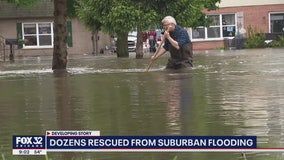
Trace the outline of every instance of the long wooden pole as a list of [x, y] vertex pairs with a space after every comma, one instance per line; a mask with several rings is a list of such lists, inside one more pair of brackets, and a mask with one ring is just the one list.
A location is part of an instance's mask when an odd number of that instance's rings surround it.
[[[161, 47], [164, 42], [165, 38], [163, 36], [162, 40], [159, 45], [156, 51], [153, 56], [154, 58], [158, 55], [157, 54], [159, 51]], [[153, 64], [154, 62], [155, 61], [150, 59], [150, 61], [148, 65], [145, 70], [145, 73], [146, 71], [147, 73]], [[168, 27], [166, 31], [169, 32], [169, 28], [171, 27]]]
[[[156, 51], [153, 56], [156, 57], [158, 52], [159, 51], [161, 47], [164, 42], [164, 38], [163, 38], [158, 47]], [[148, 72], [154, 62], [154, 60], [150, 60], [150, 61], [146, 69], [145, 68], [145, 72]]]

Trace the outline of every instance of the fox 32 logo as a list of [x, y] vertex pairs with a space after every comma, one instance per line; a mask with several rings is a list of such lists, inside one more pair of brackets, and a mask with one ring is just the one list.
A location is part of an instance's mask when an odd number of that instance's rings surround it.
[[45, 148], [45, 136], [13, 136], [13, 149], [36, 149]]

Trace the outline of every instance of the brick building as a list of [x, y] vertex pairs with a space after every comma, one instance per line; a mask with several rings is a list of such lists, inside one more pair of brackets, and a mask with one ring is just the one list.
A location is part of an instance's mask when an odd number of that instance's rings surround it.
[[284, 0], [242, 0], [237, 1], [233, 0], [222, 0], [219, 5], [219, 9], [215, 11], [211, 11], [203, 10], [206, 15], [214, 20], [210, 27], [203, 27], [201, 26], [195, 29], [190, 29], [190, 33], [193, 44], [193, 50], [206, 50], [224, 47], [224, 39], [232, 39], [239, 34], [243, 34], [241, 35], [244, 36], [248, 26], [250, 26], [264, 33], [284, 33]]
[[[10, 44], [12, 44], [13, 51], [15, 56], [43, 56], [47, 55], [49, 56], [53, 54], [53, 1], [47, 0], [42, 0], [34, 5], [33, 7], [18, 7], [5, 1], [0, 1], [0, 57], [3, 57], [4, 54], [9, 55], [11, 51], [10, 48]], [[93, 38], [92, 33], [84, 27], [83, 23], [81, 23], [77, 18], [67, 20], [67, 30], [68, 36], [67, 38], [68, 54], [91, 54], [102, 49], [105, 49], [107, 45], [109, 49], [111, 45], [111, 38], [107, 35], [100, 32], [97, 38]], [[26, 42], [24, 44], [20, 44], [18, 40], [22, 40]], [[97, 40], [97, 49], [95, 49], [95, 40]]]

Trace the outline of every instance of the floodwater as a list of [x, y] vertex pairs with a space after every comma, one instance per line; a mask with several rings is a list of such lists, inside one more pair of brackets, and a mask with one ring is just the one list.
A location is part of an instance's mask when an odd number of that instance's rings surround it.
[[[135, 135], [221, 135], [257, 135], [257, 147], [270, 148], [284, 148], [284, 49], [255, 49], [251, 50], [239, 50], [196, 52], [194, 56], [194, 67], [191, 71], [181, 72], [164, 71], [164, 67], [167, 60], [167, 56], [162, 57], [156, 61], [149, 72], [143, 72], [148, 63], [149, 54], [143, 59], [137, 60], [133, 55], [128, 58], [116, 58], [116, 56], [96, 56], [70, 57], [68, 63], [68, 73], [53, 73], [51, 69], [51, 57], [36, 57], [16, 59], [14, 63], [0, 62], [0, 160], [28, 159], [45, 160], [46, 156], [12, 156], [12, 135], [44, 135], [46, 130], [99, 130], [102, 135], [120, 136]], [[170, 152], [149, 153], [123, 152], [85, 153], [78, 152], [74, 153], [48, 153], [48, 160], [162, 160], [279, 160], [284, 159], [283, 153], [279, 152]]]

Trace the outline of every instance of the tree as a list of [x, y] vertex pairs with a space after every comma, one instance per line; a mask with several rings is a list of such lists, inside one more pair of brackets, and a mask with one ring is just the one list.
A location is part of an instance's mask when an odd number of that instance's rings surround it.
[[213, 10], [219, 9], [218, 8], [217, 4], [222, 0], [179, 0], [174, 6], [175, 9], [171, 10], [168, 10], [167, 13], [169, 13], [176, 18], [177, 22], [182, 26], [187, 27], [194, 27], [192, 28], [199, 26], [207, 26], [210, 24], [211, 20], [206, 18], [206, 16], [203, 12], [204, 9]]
[[73, 0], [53, 0], [54, 6], [54, 43], [53, 54], [52, 69], [55, 70], [65, 70], [67, 66], [67, 37], [66, 24], [67, 16], [71, 18], [76, 16], [74, 7], [77, 1]]
[[118, 0], [116, 5], [111, 8], [109, 15], [105, 18], [103, 22], [106, 24], [105, 28], [109, 31], [115, 32], [117, 36], [117, 56], [120, 57], [127, 57], [129, 56], [128, 49], [128, 39], [127, 41], [128, 36], [128, 32], [132, 30], [135, 30], [136, 24], [138, 17], [137, 11], [134, 6], [129, 5], [121, 3], [122, 2]]
[[[155, 16], [154, 12], [148, 12], [144, 13], [145, 10], [141, 10], [143, 4], [137, 2], [132, 0], [108, 0], [104, 1], [100, 0], [84, 0], [79, 3], [78, 7], [77, 12], [81, 20], [85, 21], [88, 19], [94, 22], [99, 22], [101, 25], [101, 30], [112, 35], [117, 35], [117, 57], [129, 57], [128, 48], [128, 43], [127, 39], [129, 31], [137, 30], [139, 35], [142, 30], [146, 30], [146, 28], [151, 24], [150, 20], [153, 20]], [[92, 23], [88, 23], [88, 28], [96, 27]], [[145, 18], [146, 15], [149, 18]], [[89, 18], [83, 18], [85, 17], [91, 17]]]
[[127, 48], [127, 35], [129, 31], [133, 30], [137, 30], [138, 34], [137, 41], [138, 41], [136, 51], [137, 51], [136, 58], [143, 58], [142, 35], [142, 31], [144, 31], [150, 26], [159, 26], [162, 18], [168, 15], [175, 17], [179, 25], [186, 27], [194, 27], [198, 26], [203, 25], [207, 26], [210, 22], [206, 17], [202, 11], [205, 9], [213, 10], [218, 8], [217, 3], [221, 0], [177, 0], [173, 2], [172, 0], [103, 0], [81, 0], [80, 7], [88, 10], [88, 16], [95, 21], [101, 23], [101, 29], [105, 31], [110, 34], [117, 34], [117, 57], [128, 57], [129, 55]]
[[[207, 26], [209, 25], [211, 21], [210, 19], [206, 19], [206, 15], [202, 12], [204, 9], [213, 10], [218, 9], [217, 2], [220, 2], [220, 0], [178, 0], [174, 2], [170, 0], [155, 0], [157, 1], [149, 0], [135, 0], [135, 3], [140, 5], [144, 7], [141, 9], [143, 13], [148, 13], [152, 11], [154, 13], [149, 15], [145, 14], [143, 22], [154, 17], [150, 17], [150, 16], [155, 14], [155, 18], [152, 20], [156, 20], [156, 23], [152, 21], [148, 21], [148, 22], [152, 22], [152, 26], [156, 27], [161, 25], [161, 21], [163, 17], [170, 15], [174, 17], [177, 21], [179, 25], [186, 27], [188, 27]], [[137, 53], [135, 58], [139, 57], [139, 54]], [[140, 21], [139, 21], [137, 26], [141, 25]], [[148, 25], [150, 24], [148, 23], [144, 23], [144, 24]], [[143, 58], [143, 53], [142, 56]]]
[[53, 54], [52, 69], [55, 70], [65, 70], [67, 65], [67, 44], [66, 46], [67, 38], [66, 26], [67, 12], [67, 0], [54, 0], [54, 43]]
[[[132, 5], [136, 8], [138, 17], [136, 24], [137, 33], [137, 37], [136, 54], [136, 58], [138, 59], [143, 58], [143, 32], [146, 31], [152, 24], [152, 27], [156, 27], [157, 26], [156, 24], [158, 16], [157, 12], [154, 9], [154, 7], [150, 7], [148, 2], [144, 0], [134, 0]], [[150, 3], [152, 2], [150, 1], [149, 1]]]
[[79, 18], [90, 31], [92, 32], [93, 50], [94, 51], [93, 54], [98, 54], [98, 46], [97, 42], [98, 33], [101, 29], [102, 25], [99, 19], [94, 18], [92, 14], [92, 9], [93, 7], [88, 4], [90, 2], [88, 1], [78, 1], [78, 2], [75, 7], [75, 10], [76, 14]]

